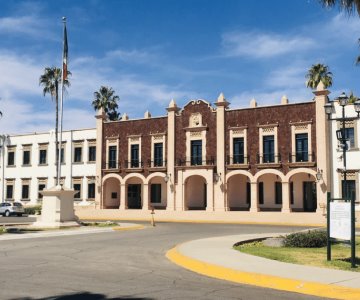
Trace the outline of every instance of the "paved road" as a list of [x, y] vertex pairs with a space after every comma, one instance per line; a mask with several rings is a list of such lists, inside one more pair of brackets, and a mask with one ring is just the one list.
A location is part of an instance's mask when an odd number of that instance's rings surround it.
[[271, 299], [320, 299], [320, 298], [231, 283], [202, 276], [186, 270], [171, 263], [164, 256], [167, 250], [178, 244], [189, 240], [213, 236], [247, 233], [292, 231], [296, 229], [268, 226], [196, 224], [182, 224], [160, 223], [154, 228], [149, 227], [143, 230], [131, 231], [121, 231], [82, 235], [2, 241], [0, 245], [0, 299], [134, 299]]
[[21, 217], [14, 216], [6, 217], [0, 216], [0, 225], [5, 224], [9, 224], [14, 223], [18, 224], [19, 223], [31, 223], [36, 221], [36, 218], [34, 217], [29, 217], [25, 216]]

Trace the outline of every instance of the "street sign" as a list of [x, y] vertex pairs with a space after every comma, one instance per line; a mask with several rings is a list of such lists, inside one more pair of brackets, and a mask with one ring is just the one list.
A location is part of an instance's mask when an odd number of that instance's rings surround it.
[[330, 237], [332, 238], [346, 240], [351, 241], [351, 202], [341, 202], [335, 201], [330, 203]]

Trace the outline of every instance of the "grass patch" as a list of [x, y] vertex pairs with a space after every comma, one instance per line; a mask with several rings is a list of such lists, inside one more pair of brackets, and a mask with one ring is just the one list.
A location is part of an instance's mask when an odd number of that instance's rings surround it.
[[115, 222], [109, 221], [105, 221], [107, 222], [83, 222], [79, 223], [83, 226], [102, 227], [110, 227], [119, 226], [119, 224]]
[[[316, 248], [307, 248], [285, 247], [275, 247], [265, 246], [261, 240], [257, 242], [245, 243], [233, 248], [237, 250], [249, 254], [275, 260], [283, 262], [306, 265], [321, 267], [360, 272], [360, 260], [358, 256], [356, 259], [357, 268], [351, 268], [350, 258], [351, 254], [351, 250], [349, 245], [340, 243], [332, 245], [332, 260], [327, 262], [327, 251], [326, 247]], [[356, 253], [359, 254], [360, 248], [360, 238], [356, 238]]]

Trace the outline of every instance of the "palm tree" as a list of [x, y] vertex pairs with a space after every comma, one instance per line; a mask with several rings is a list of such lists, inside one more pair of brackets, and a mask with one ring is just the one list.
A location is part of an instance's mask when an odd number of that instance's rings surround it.
[[345, 13], [352, 14], [356, 10], [358, 15], [360, 16], [360, 0], [319, 0], [322, 5], [326, 7], [333, 7], [337, 5], [339, 6], [340, 10], [343, 10], [347, 12]]
[[[52, 100], [55, 100], [56, 112], [55, 130], [56, 158], [56, 175], [58, 175], [58, 158], [59, 160], [58, 153], [58, 119], [59, 111], [58, 113], [59, 91], [59, 86], [61, 85], [62, 77], [62, 69], [55, 67], [46, 67], [44, 70], [44, 74], [40, 76], [39, 81], [39, 85], [43, 87], [43, 95], [50, 94]], [[65, 78], [64, 86], [69, 87], [70, 85], [69, 81]], [[67, 71], [67, 75], [71, 75], [71, 71]]]
[[94, 92], [94, 99], [92, 103], [93, 109], [98, 110], [102, 108], [109, 119], [109, 120], [113, 121], [115, 120], [119, 120], [119, 112], [117, 112], [118, 104], [116, 103], [120, 100], [119, 96], [115, 95], [115, 92], [111, 87], [101, 86], [99, 90], [99, 91]]
[[306, 82], [306, 86], [311, 88], [312, 89], [316, 89], [317, 85], [321, 82], [323, 83], [325, 88], [332, 86], [332, 74], [329, 70], [327, 65], [322, 64], [313, 64], [306, 75], [307, 80]]

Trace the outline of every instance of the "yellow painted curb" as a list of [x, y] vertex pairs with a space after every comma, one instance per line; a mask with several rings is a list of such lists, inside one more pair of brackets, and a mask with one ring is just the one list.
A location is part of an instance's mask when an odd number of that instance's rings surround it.
[[283, 278], [275, 276], [262, 274], [238, 271], [232, 269], [203, 262], [183, 255], [178, 252], [177, 247], [167, 251], [166, 256], [169, 260], [178, 265], [197, 273], [211, 277], [238, 283], [252, 285], [260, 287], [311, 295], [312, 295], [337, 299], [356, 300], [360, 299], [360, 289], [349, 288], [312, 282]]
[[118, 226], [111, 228], [116, 231], [121, 231], [136, 230], [144, 229], [145, 227], [141, 225], [135, 225], [137, 226], [125, 227]]

